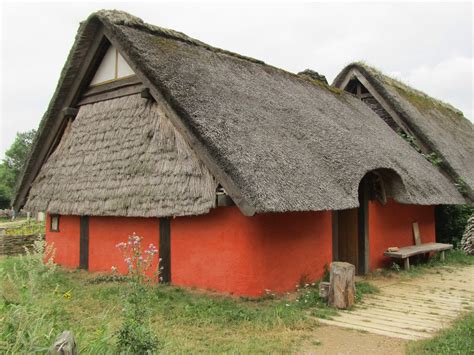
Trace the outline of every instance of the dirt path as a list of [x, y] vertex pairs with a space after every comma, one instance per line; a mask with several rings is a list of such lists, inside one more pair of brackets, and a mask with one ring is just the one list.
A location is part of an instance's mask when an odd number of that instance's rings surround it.
[[398, 355], [405, 354], [405, 348], [408, 341], [359, 331], [345, 328], [323, 325], [323, 324], [313, 332], [311, 339], [306, 342], [299, 353], [304, 354], [344, 355], [348, 354], [353, 355], [383, 354]]

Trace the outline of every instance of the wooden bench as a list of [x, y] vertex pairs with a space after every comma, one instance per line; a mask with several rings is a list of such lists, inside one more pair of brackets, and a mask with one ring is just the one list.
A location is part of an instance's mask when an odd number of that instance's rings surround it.
[[441, 252], [441, 260], [445, 260], [445, 251], [453, 248], [453, 245], [449, 244], [437, 243], [427, 243], [423, 244], [405, 247], [399, 248], [398, 251], [385, 251], [383, 255], [394, 258], [403, 259], [404, 263], [404, 269], [408, 270], [410, 268], [409, 257], [416, 255], [424, 254], [432, 252]]

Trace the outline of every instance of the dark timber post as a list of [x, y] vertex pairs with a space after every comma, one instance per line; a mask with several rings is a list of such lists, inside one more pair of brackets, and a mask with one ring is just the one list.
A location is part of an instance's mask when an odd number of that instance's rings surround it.
[[333, 210], [332, 213], [332, 260], [335, 261], [339, 261], [339, 245], [338, 240], [339, 236], [338, 227], [338, 211]]
[[80, 216], [80, 258], [79, 267], [82, 269], [88, 270], [89, 258], [89, 216]]
[[159, 230], [160, 234], [159, 245], [159, 256], [160, 260], [159, 264], [160, 278], [160, 282], [167, 283], [171, 282], [171, 256], [170, 233], [170, 222], [169, 218], [160, 218], [159, 223]]
[[362, 179], [359, 188], [359, 204], [360, 206], [358, 210], [358, 247], [359, 267], [358, 274], [366, 274], [369, 269], [369, 256], [368, 225], [368, 200], [369, 202], [368, 180], [367, 176]]

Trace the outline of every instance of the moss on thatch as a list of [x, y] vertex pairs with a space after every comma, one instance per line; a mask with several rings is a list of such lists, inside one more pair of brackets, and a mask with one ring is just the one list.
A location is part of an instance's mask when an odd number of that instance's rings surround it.
[[451, 177], [452, 183], [458, 185], [458, 180], [462, 179], [465, 183], [464, 193], [474, 202], [474, 125], [458, 110], [449, 104], [433, 98], [419, 90], [415, 89], [396, 79], [384, 74], [379, 70], [363, 62], [357, 62], [347, 65], [336, 78], [333, 85], [339, 87], [347, 76], [355, 70], [363, 76], [404, 122], [404, 123], [416, 137], [425, 147], [428, 152], [425, 157], [432, 162], [438, 165]]
[[[64, 106], [65, 99], [72, 88], [73, 79], [83, 64], [85, 54], [102, 27], [111, 41], [122, 53], [136, 73], [153, 92], [163, 97], [170, 110], [177, 114], [178, 126], [206, 161], [209, 169], [232, 184], [238, 206], [250, 206], [251, 213], [344, 209], [358, 206], [358, 189], [360, 181], [369, 171], [383, 169], [392, 170], [401, 182], [392, 195], [398, 202], [424, 204], [457, 203], [463, 200], [453, 185], [430, 164], [405, 144], [363, 103], [350, 95], [244, 56], [215, 48], [177, 32], [149, 25], [128, 14], [115, 11], [101, 11], [94, 14], [83, 24], [67, 63], [50, 109], [45, 116], [35, 151], [29, 161], [27, 172], [21, 186], [23, 193], [29, 189], [29, 178], [36, 175], [33, 162], [44, 157], [40, 147], [54, 132], [49, 130], [61, 117], [58, 113]], [[187, 168], [188, 160], [178, 164], [179, 155], [168, 162], [177, 174], [171, 176], [163, 166], [169, 156], [160, 151], [150, 156], [146, 147], [158, 148], [146, 141], [149, 130], [143, 132], [142, 141], [137, 137], [123, 141], [135, 144], [145, 158], [142, 163], [138, 156], [127, 156], [128, 145], [120, 143], [116, 151], [109, 145], [106, 153], [99, 147], [87, 151], [83, 163], [65, 147], [71, 145], [82, 154], [84, 135], [78, 133], [85, 128], [80, 122], [94, 116], [85, 105], [73, 125], [70, 136], [76, 135], [75, 139], [64, 137], [66, 143], [51, 156], [38, 176], [30, 195], [34, 207], [62, 213], [117, 215], [171, 215], [204, 213], [212, 205], [215, 185], [206, 167], [193, 163], [195, 176]], [[112, 115], [124, 115], [122, 120], [116, 121], [105, 132], [102, 127], [109, 119], [107, 115], [91, 121], [89, 131], [97, 125], [106, 139], [113, 138], [116, 124], [122, 138], [126, 128], [136, 133], [155, 113], [130, 117], [116, 108]], [[75, 183], [68, 160], [90, 172]], [[90, 167], [108, 167], [114, 172], [103, 175]], [[92, 194], [85, 187], [89, 177], [95, 189]], [[64, 181], [61, 173], [53, 173], [55, 164], [59, 164], [57, 171], [66, 171]], [[14, 202], [17, 207], [23, 203], [24, 195]], [[66, 191], [55, 188], [56, 183]], [[66, 181], [74, 181], [70, 187]]]

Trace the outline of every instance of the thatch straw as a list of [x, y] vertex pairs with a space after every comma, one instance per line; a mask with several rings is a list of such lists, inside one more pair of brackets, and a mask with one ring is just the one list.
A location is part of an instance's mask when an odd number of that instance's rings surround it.
[[[225, 176], [230, 182], [243, 205], [251, 206], [256, 213], [342, 209], [359, 206], [358, 189], [361, 179], [371, 170], [386, 169], [394, 172], [403, 188], [396, 182], [390, 190], [399, 202], [418, 204], [464, 203], [464, 199], [449, 180], [427, 161], [412, 149], [360, 100], [315, 80], [309, 80], [255, 60], [212, 47], [177, 32], [149, 25], [134, 16], [118, 11], [99, 11], [89, 17], [80, 29], [53, 101], [43, 120], [35, 148], [19, 185], [20, 197], [15, 200], [16, 209], [22, 205], [31, 177], [36, 175], [33, 161], [42, 158], [38, 149], [51, 133], [48, 129], [54, 123], [65, 96], [72, 88], [70, 80], [81, 67], [85, 54], [102, 25], [113, 43], [128, 60], [139, 78], [165, 98], [167, 104], [179, 117], [188, 140], [200, 142], [195, 154], [205, 157], [214, 176]], [[190, 183], [173, 185], [172, 193], [156, 182], [170, 183], [166, 177], [159, 176], [151, 170], [144, 172], [143, 167], [151, 168], [149, 164], [140, 164], [135, 156], [106, 147], [118, 162], [104, 160], [103, 165], [121, 174], [114, 176], [107, 172], [100, 176], [107, 181], [103, 183], [94, 175], [82, 178], [84, 184], [93, 183], [94, 192], [85, 197], [86, 189], [80, 186], [57, 201], [50, 192], [45, 202], [30, 205], [43, 209], [53, 209], [61, 213], [99, 213], [129, 215], [142, 215], [141, 209], [150, 215], [159, 213], [188, 214], [204, 211], [210, 207], [210, 174], [201, 166], [197, 187], [181, 201], [174, 191], [194, 186]], [[39, 188], [46, 176], [42, 173], [31, 192], [31, 198], [41, 200], [42, 190], [52, 189], [60, 196], [60, 191], [54, 187]], [[167, 196], [166, 192], [174, 194], [157, 204], [159, 212], [146, 210], [155, 206], [150, 202]], [[141, 129], [141, 120], [135, 120], [126, 126], [134, 131]], [[94, 163], [97, 153], [88, 149], [87, 163]], [[106, 139], [115, 134], [103, 130], [102, 123], [95, 121]], [[108, 190], [109, 185], [120, 190], [120, 195]], [[65, 165], [68, 160], [54, 156], [47, 165], [59, 158]], [[81, 151], [81, 135], [79, 137], [76, 150]], [[119, 148], [129, 149], [125, 139]], [[72, 153], [67, 153], [69, 159], [76, 159]], [[47, 184], [55, 185], [55, 181], [48, 180]], [[142, 186], [151, 190], [143, 193]], [[184, 206], [191, 201], [193, 206]], [[76, 176], [70, 173], [68, 179]]]
[[69, 132], [63, 136], [61, 143], [42, 168], [31, 189], [26, 209], [47, 211], [53, 213], [80, 215], [103, 215], [157, 217], [164, 216], [191, 215], [206, 213], [214, 205], [216, 184], [208, 169], [201, 163], [179, 133], [174, 128], [158, 105], [137, 95], [120, 98], [82, 106]]
[[472, 200], [474, 201], [474, 125], [458, 110], [449, 104], [433, 98], [422, 92], [413, 88], [398, 80], [387, 76], [377, 69], [361, 62], [351, 64], [344, 68], [334, 81], [334, 86], [339, 87], [351, 70], [355, 70], [365, 77], [378, 93], [404, 121], [404, 122], [425, 145], [443, 161], [442, 168], [458, 183], [464, 182]]

